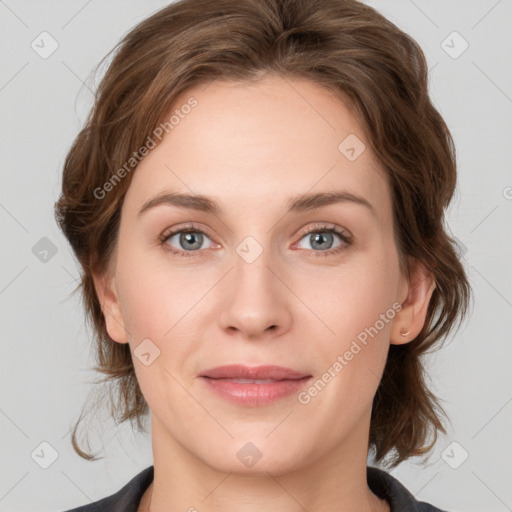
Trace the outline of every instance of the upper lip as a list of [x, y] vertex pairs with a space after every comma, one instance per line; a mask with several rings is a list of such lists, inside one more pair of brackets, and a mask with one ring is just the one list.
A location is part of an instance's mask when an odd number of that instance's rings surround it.
[[200, 375], [202, 377], [207, 377], [216, 379], [227, 378], [265, 379], [280, 380], [290, 379], [293, 380], [309, 377], [309, 375], [284, 367], [269, 365], [252, 367], [236, 364], [228, 365], [220, 366], [207, 370]]

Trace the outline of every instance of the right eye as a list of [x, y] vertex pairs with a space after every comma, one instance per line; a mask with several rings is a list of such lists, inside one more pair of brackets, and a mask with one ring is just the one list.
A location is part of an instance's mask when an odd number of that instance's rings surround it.
[[[167, 250], [179, 256], [192, 256], [196, 253], [205, 248], [204, 246], [205, 238], [209, 239], [208, 235], [203, 231], [193, 226], [189, 226], [171, 231], [164, 232], [160, 239], [162, 245]], [[176, 245], [172, 245], [173, 242]]]

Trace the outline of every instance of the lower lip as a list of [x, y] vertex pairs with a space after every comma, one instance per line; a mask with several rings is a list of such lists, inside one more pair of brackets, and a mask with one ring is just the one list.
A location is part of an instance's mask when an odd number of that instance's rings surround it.
[[312, 377], [305, 377], [301, 379], [291, 380], [283, 380], [267, 383], [243, 383], [235, 382], [230, 379], [214, 379], [205, 377], [201, 377], [208, 387], [222, 397], [232, 402], [240, 405], [257, 406], [266, 405], [277, 401], [288, 396], [298, 392]]

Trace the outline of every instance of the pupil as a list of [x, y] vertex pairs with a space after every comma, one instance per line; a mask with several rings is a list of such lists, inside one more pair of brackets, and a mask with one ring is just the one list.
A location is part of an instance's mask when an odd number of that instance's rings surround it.
[[[330, 239], [328, 238], [332, 238], [332, 234], [328, 232], [327, 236], [320, 233], [317, 233], [312, 236], [314, 236], [314, 240], [313, 247], [318, 241], [321, 247], [319, 248], [327, 248], [323, 246], [327, 243], [325, 241]], [[326, 244], [328, 245], [330, 245], [331, 244]]]
[[[202, 235], [196, 236], [196, 234], [192, 233], [185, 233], [181, 235], [181, 240], [182, 244], [186, 247], [188, 243], [192, 245], [187, 248], [197, 249], [201, 247], [202, 243], [202, 238], [201, 240]], [[196, 239], [196, 241], [194, 244], [194, 239]]]

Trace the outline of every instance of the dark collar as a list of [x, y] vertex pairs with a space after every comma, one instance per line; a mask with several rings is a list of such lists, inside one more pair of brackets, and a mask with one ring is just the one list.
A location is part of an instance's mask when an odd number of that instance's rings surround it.
[[379, 497], [387, 500], [390, 505], [391, 512], [445, 512], [427, 503], [417, 501], [404, 485], [390, 474], [376, 467], [367, 466], [367, 479], [368, 485], [372, 492]]
[[[400, 482], [387, 472], [375, 467], [367, 466], [367, 479], [368, 485], [372, 492], [379, 497], [387, 500], [390, 505], [391, 512], [444, 512], [427, 503], [417, 501], [414, 497]], [[85, 506], [66, 511], [68, 512], [136, 512], [145, 491], [153, 481], [154, 473], [154, 466], [149, 466], [135, 476], [121, 489], [117, 493]]]

